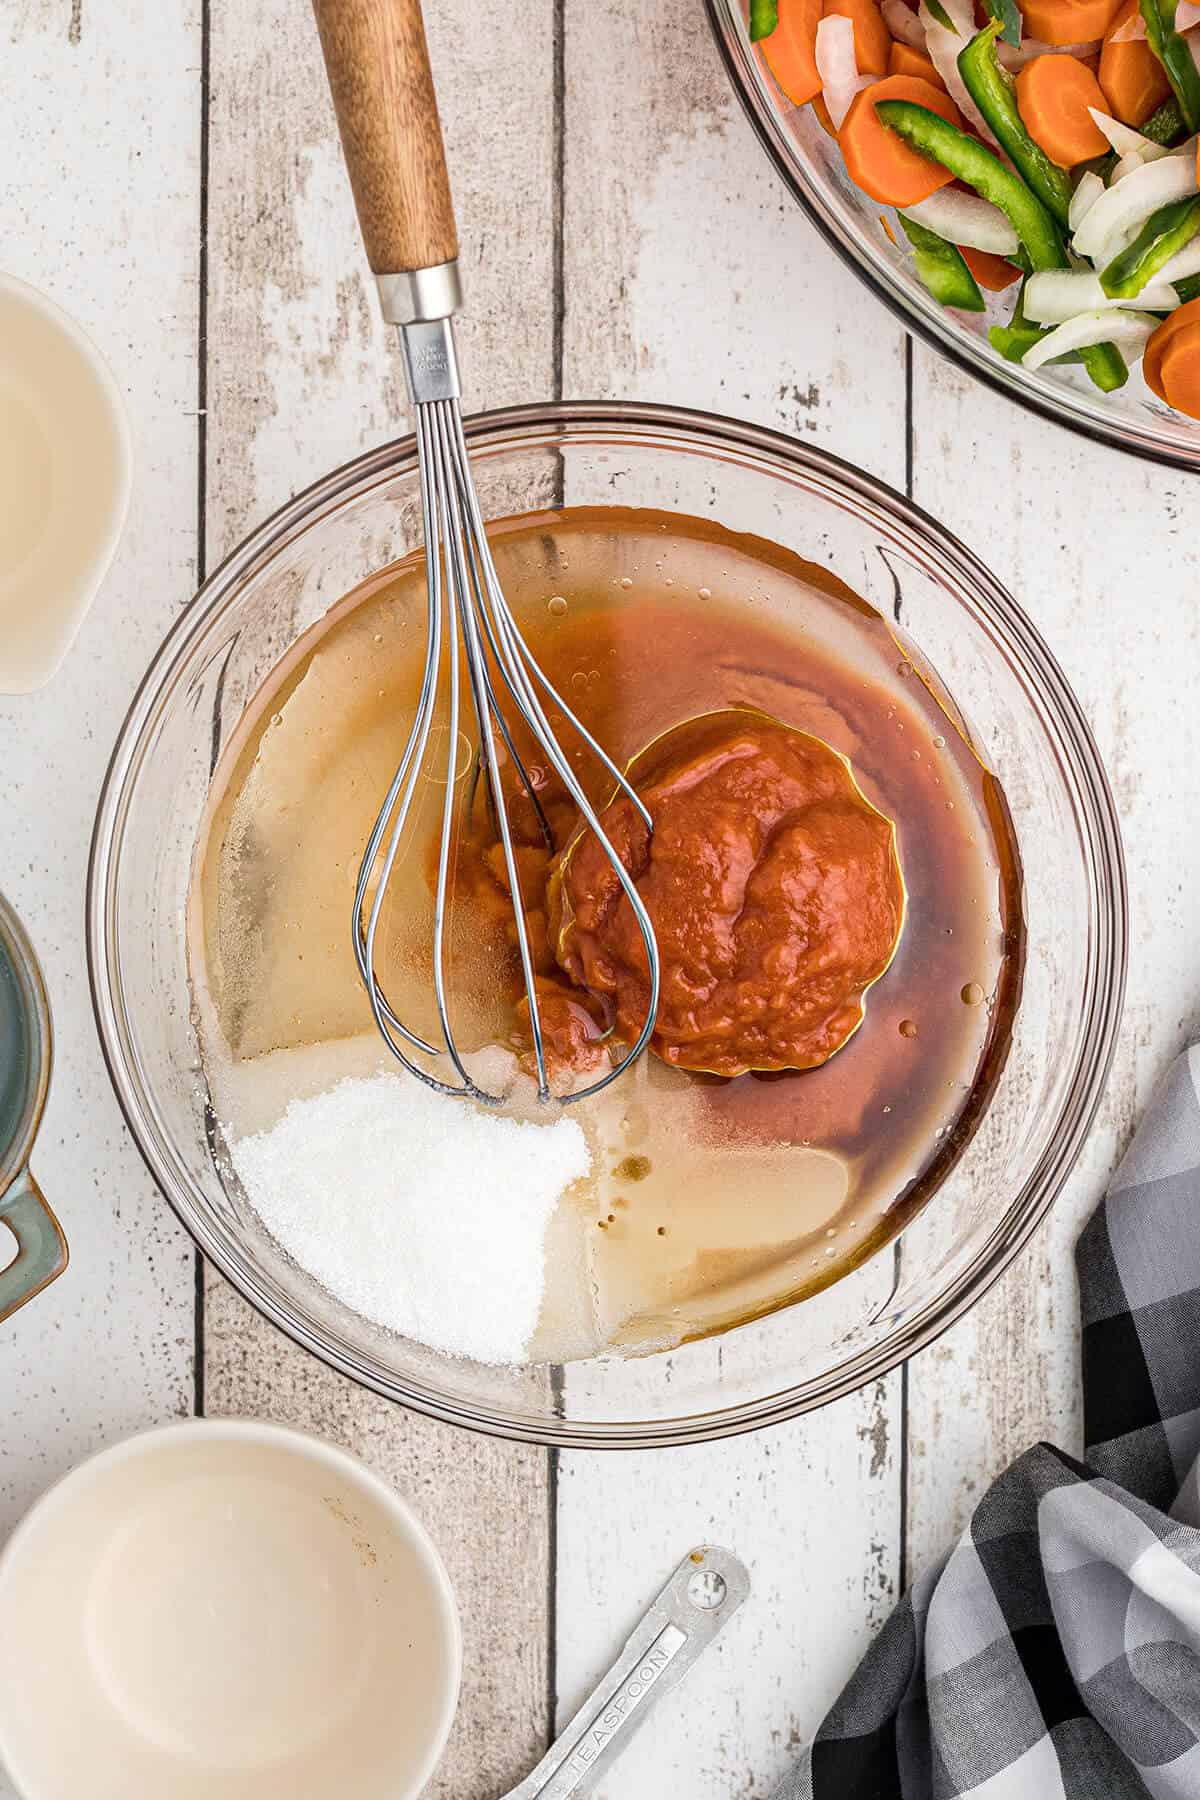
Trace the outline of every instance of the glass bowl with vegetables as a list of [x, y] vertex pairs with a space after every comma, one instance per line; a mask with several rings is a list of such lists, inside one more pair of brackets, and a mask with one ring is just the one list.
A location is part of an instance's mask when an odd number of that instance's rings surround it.
[[1200, 126], [1200, 5], [1190, 0], [907, 0], [706, 0], [718, 43], [759, 136], [821, 232], [907, 324], [965, 368], [1036, 411], [1103, 441], [1174, 465], [1200, 468], [1200, 187], [1196, 136]]

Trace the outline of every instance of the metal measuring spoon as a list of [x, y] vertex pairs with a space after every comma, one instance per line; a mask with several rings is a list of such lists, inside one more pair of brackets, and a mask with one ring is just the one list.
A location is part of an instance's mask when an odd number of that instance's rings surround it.
[[686, 1555], [644, 1615], [614, 1663], [531, 1774], [503, 1800], [562, 1800], [590, 1793], [600, 1775], [616, 1760], [659, 1698], [677, 1685], [748, 1595], [751, 1583], [745, 1566], [727, 1550], [705, 1544]]

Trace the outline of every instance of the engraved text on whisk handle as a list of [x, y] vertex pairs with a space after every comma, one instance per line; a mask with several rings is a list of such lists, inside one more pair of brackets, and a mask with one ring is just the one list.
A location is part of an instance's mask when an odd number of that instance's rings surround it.
[[452, 327], [449, 318], [409, 324], [402, 327], [401, 335], [406, 376], [411, 398], [415, 405], [458, 399], [461, 392]]

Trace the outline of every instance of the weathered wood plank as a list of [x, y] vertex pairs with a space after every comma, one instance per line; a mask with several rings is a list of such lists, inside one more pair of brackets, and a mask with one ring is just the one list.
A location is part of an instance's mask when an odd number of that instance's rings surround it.
[[1194, 707], [1179, 702], [1200, 682], [1200, 620], [1195, 605], [1197, 559], [1187, 479], [1097, 447], [1033, 418], [921, 351], [914, 380], [915, 495], [984, 558], [1028, 610], [1064, 666], [1097, 736], [1117, 796], [1127, 849], [1133, 929], [1128, 1002], [1114, 1071], [1091, 1142], [1051, 1218], [1005, 1279], [973, 1313], [910, 1367], [909, 1538], [914, 1571], [946, 1548], [987, 1481], [1016, 1454], [1044, 1435], [1077, 1453], [1081, 1446], [1074, 1241], [1166, 1060], [1195, 1031], [1200, 1010], [1191, 897], [1200, 885], [1200, 838], [1183, 827], [1200, 752], [1200, 725]]
[[42, 695], [0, 701], [2, 831], [0, 835], [0, 885], [22, 914], [46, 968], [57, 1036], [55, 1079], [33, 1166], [63, 1220], [73, 1250], [69, 1271], [0, 1333], [0, 1539], [45, 1485], [102, 1444], [191, 1408], [193, 1268], [191, 1247], [152, 1183], [120, 1118], [96, 1040], [85, 969], [83, 888], [93, 814], [108, 753], [140, 673], [195, 582], [196, 515], [197, 267], [199, 236], [199, 2], [170, 0], [134, 14], [118, 0], [16, 0], [0, 21], [5, 96], [0, 129], [5, 191], [4, 271], [40, 287], [79, 320], [108, 358], [130, 409], [135, 456], [133, 510], [117, 560], [65, 664]]
[[[905, 432], [902, 335], [828, 252], [773, 176], [725, 81], [700, 8], [685, 0], [640, 10], [614, 0], [565, 0], [564, 393], [667, 401], [752, 418], [821, 443], [902, 484]], [[557, 1701], [560, 1719], [569, 1714], [679, 1555], [706, 1536], [729, 1545], [752, 1563], [754, 1595], [726, 1636], [596, 1792], [604, 1800], [657, 1800], [662, 1794], [709, 1800], [766, 1795], [816, 1722], [894, 1598], [899, 1530], [899, 1381], [893, 1378], [839, 1406], [756, 1437], [684, 1450], [613, 1456], [567, 1453], [559, 1460]], [[864, 342], [876, 346], [867, 407], [857, 377]], [[647, 1382], [663, 1379], [660, 1359], [643, 1370]]]
[[[282, 0], [247, 9], [233, 0], [213, 0], [209, 130], [209, 547], [214, 558], [285, 497], [358, 450], [409, 430], [398, 354], [381, 323], [358, 237], [309, 8]], [[251, 1313], [223, 1282], [211, 1276], [207, 1286], [206, 1401], [209, 1410], [280, 1417], [336, 1438], [377, 1466], [416, 1504], [447, 1558], [463, 1614], [467, 1671], [455, 1736], [430, 1793], [460, 1800], [490, 1800], [512, 1784], [543, 1748], [548, 1725], [549, 1463], [543, 1451], [499, 1444], [440, 1427], [373, 1399], [297, 1352]], [[550, 0], [523, 0], [509, 11], [506, 28], [483, 31], [467, 0], [439, 0], [425, 7], [458, 208], [468, 300], [461, 337], [469, 406], [499, 404], [552, 390], [554, 334], [552, 15]]]

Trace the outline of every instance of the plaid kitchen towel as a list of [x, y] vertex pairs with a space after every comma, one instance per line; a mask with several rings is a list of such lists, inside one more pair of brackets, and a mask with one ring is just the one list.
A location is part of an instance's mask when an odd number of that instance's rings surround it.
[[1043, 1443], [1028, 1451], [990, 1488], [948, 1559], [907, 1593], [775, 1800], [1142, 1800], [1200, 1800], [1200, 1155], [1199, 1045], [1169, 1069], [1106, 1197], [1082, 1234], [1076, 1253], [1082, 1304], [1086, 1463]]

